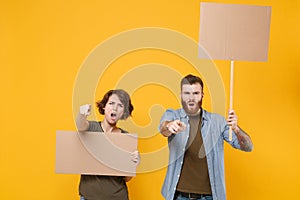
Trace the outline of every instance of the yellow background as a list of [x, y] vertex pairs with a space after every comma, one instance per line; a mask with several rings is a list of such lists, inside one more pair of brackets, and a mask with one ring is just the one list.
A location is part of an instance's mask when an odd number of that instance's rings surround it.
[[[0, 113], [1, 143], [0, 147], [1, 191], [1, 199], [19, 200], [34, 199], [53, 200], [78, 199], [78, 187], [79, 175], [67, 175], [55, 174], [55, 130], [71, 130], [75, 128], [73, 119], [72, 100], [73, 89], [80, 66], [94, 48], [109, 37], [129, 29], [148, 27], [160, 27], [175, 30], [198, 41], [200, 1], [188, 0], [164, 1], [160, 0], [144, 1], [131, 0], [125, 1], [82, 1], [34, 0], [21, 1], [11, 0], [0, 0], [0, 52], [1, 66], [0, 77], [1, 96]], [[239, 123], [251, 136], [255, 146], [253, 153], [244, 153], [233, 149], [226, 145], [225, 159], [227, 194], [228, 200], [291, 199], [298, 199], [300, 195], [299, 122], [300, 106], [299, 56], [300, 40], [299, 14], [300, 6], [298, 0], [279, 1], [275, 0], [254, 0], [227, 1], [214, 1], [215, 2], [272, 6], [272, 11], [268, 62], [235, 62], [235, 74], [234, 107], [239, 117]], [[165, 97], [166, 91], [154, 86], [145, 86], [140, 94], [133, 95], [132, 99], [136, 109], [132, 119], [141, 126], [145, 126], [150, 120], [147, 113], [150, 106], [158, 102], [167, 107], [179, 107], [175, 96]], [[161, 199], [160, 191], [165, 173], [165, 167], [145, 173], [139, 173], [129, 184], [130, 199], [134, 200]], [[163, 63], [179, 69], [183, 61], [167, 53], [155, 51], [151, 52], [145, 51], [122, 57], [113, 64], [124, 70], [133, 66], [151, 62]], [[159, 136], [155, 136], [148, 141], [140, 140], [139, 149], [142, 153], [152, 151], [165, 145], [165, 139]], [[229, 92], [229, 61], [215, 61], [222, 77], [227, 95]], [[110, 88], [109, 76], [104, 86], [100, 87], [95, 98], [99, 99], [105, 90]], [[209, 93], [206, 94], [204, 107], [210, 109]], [[185, 68], [180, 72], [184, 74], [190, 72]], [[122, 72], [115, 70], [115, 77]]]

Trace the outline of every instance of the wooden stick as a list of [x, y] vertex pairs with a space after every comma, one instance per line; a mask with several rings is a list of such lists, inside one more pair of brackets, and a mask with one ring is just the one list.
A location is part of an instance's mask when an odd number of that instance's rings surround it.
[[[231, 59], [230, 75], [230, 104], [229, 109], [232, 110], [233, 108], [233, 93], [234, 77], [234, 61], [232, 60]], [[229, 131], [229, 141], [232, 141], [232, 126], [228, 127], [230, 128]]]

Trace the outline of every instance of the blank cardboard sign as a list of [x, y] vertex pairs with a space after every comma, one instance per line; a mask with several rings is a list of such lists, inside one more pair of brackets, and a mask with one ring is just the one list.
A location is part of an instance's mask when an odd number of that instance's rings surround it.
[[[202, 2], [200, 5], [200, 23], [199, 42], [200, 46], [204, 47], [213, 60], [232, 60], [255, 61], [267, 61], [268, 57], [268, 49], [270, 26], [271, 6], [265, 6], [240, 5], [232, 4], [207, 3]], [[208, 56], [202, 54], [199, 49], [199, 58], [205, 58]]]
[[114, 133], [92, 132], [61, 131], [60, 131], [60, 130], [56, 132], [56, 161], [55, 172], [63, 174], [83, 174], [104, 175], [127, 176], [135, 176], [136, 170], [136, 164], [131, 161], [131, 152], [137, 150], [137, 135], [135, 134]]

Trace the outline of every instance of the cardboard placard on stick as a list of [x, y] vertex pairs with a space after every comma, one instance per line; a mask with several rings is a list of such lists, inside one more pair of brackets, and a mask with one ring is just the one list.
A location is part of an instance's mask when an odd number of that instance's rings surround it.
[[137, 149], [137, 135], [135, 134], [114, 133], [92, 132], [62, 131], [60, 130], [56, 132], [56, 161], [55, 172], [63, 174], [84, 174], [103, 175], [126, 176], [135, 176], [136, 172], [136, 164], [131, 161], [131, 153]]
[[[199, 44], [204, 47], [213, 60], [217, 60], [262, 61], [267, 61], [268, 57], [268, 48], [270, 27], [271, 7], [269, 6], [258, 6], [246, 5], [230, 4], [210, 3], [202, 2], [200, 5], [200, 21]], [[199, 55], [200, 58], [204, 57], [204, 55]]]
[[[200, 5], [200, 14], [199, 49], [198, 58], [207, 59], [207, 54], [203, 55], [203, 50], [200, 48], [204, 48], [213, 60], [230, 60], [231, 71], [230, 82], [230, 109], [233, 109], [233, 89], [234, 61], [267, 61], [268, 57], [268, 50], [271, 14], [271, 6], [265, 6], [242, 5], [234, 4], [225, 4], [201, 2]], [[229, 139], [230, 141], [232, 138], [232, 130], [230, 126]]]

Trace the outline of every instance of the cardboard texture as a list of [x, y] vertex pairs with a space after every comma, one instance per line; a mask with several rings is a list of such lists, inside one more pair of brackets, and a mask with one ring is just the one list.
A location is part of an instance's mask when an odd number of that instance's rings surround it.
[[199, 51], [199, 58], [204, 58], [208, 57], [202, 53], [201, 46], [204, 47], [213, 60], [232, 60], [255, 61], [267, 61], [268, 57], [268, 48], [270, 27], [271, 7], [269, 6], [256, 6], [244, 5], [228, 4], [210, 3], [202, 2], [200, 5], [200, 21], [199, 44], [200, 44]]
[[55, 172], [63, 174], [84, 174], [103, 175], [126, 176], [135, 176], [136, 172], [136, 164], [131, 161], [131, 152], [137, 151], [137, 135], [135, 134], [114, 133], [92, 132], [87, 132], [65, 131], [58, 130], [56, 133], [56, 161]]

